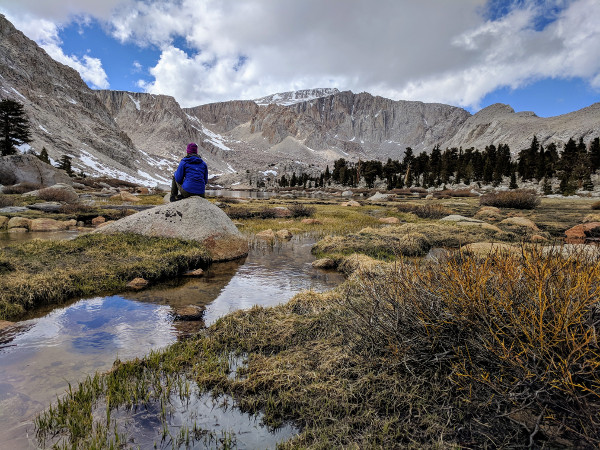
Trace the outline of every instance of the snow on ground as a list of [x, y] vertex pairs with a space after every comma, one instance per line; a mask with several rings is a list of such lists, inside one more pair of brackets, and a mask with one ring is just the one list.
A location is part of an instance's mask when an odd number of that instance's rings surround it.
[[227, 166], [230, 173], [236, 173], [236, 170], [228, 163], [227, 162]]
[[31, 148], [31, 147], [29, 144], [25, 143], [17, 146], [16, 145], [17, 150], [22, 154], [24, 154], [28, 152]]
[[129, 97], [135, 105], [137, 110], [139, 111], [141, 110], [140, 107], [140, 102], [135, 100], [129, 93], [128, 95]]
[[262, 172], [262, 174], [266, 176], [270, 175], [277, 176], [277, 171], [273, 170], [267, 170]]
[[213, 173], [215, 174], [210, 174], [208, 175], [208, 179], [210, 179], [222, 176], [224, 174], [222, 173]]
[[215, 146], [225, 151], [232, 151], [230, 150], [232, 149], [225, 145], [224, 141], [224, 137], [211, 131], [203, 126], [202, 127], [202, 132], [210, 138], [204, 141], [206, 142], [207, 141], [211, 143]]
[[53, 134], [49, 132], [46, 128], [41, 125], [38, 125], [41, 130], [48, 134]]
[[90, 153], [82, 149], [81, 148], [79, 159], [92, 173], [92, 175], [96, 175], [105, 176], [135, 183], [146, 186], [155, 186], [159, 184], [169, 184], [169, 180], [159, 176], [152, 176], [139, 170], [137, 171], [143, 178], [138, 178], [121, 171], [114, 169], [110, 169], [103, 165], [99, 159]]
[[28, 99], [13, 87], [11, 87], [12, 91], [13, 91], [19, 96], [26, 100]]
[[73, 99], [69, 97], [67, 99], [69, 103], [71, 103], [75, 105], [78, 103]]

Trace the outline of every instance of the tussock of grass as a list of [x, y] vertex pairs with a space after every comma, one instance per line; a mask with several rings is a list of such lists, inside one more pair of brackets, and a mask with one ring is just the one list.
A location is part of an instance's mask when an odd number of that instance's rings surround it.
[[491, 239], [500, 240], [509, 240], [513, 238], [512, 234], [472, 227], [461, 227], [450, 224], [443, 224], [422, 222], [415, 224], [404, 224], [400, 226], [377, 228], [366, 228], [357, 233], [340, 236], [329, 236], [316, 243], [312, 252], [319, 257], [323, 257], [327, 255], [348, 255], [354, 253], [361, 253], [378, 259], [389, 260], [399, 256], [423, 256], [433, 247], [443, 247], [456, 248], [469, 243], [487, 241]]
[[[266, 424], [276, 426], [291, 420], [302, 428], [300, 435], [283, 444], [283, 448], [380, 447], [384, 448], [495, 447], [596, 447], [600, 441], [600, 426], [596, 420], [600, 411], [600, 357], [595, 330], [599, 323], [600, 267], [577, 258], [547, 257], [532, 251], [516, 257], [494, 254], [482, 259], [462, 255], [438, 265], [418, 265], [402, 262], [358, 269], [345, 285], [330, 293], [302, 292], [285, 305], [239, 311], [222, 318], [197, 339], [178, 344], [141, 360], [121, 364], [107, 376], [91, 377], [36, 421], [40, 437], [66, 432], [65, 441], [80, 447], [92, 430], [112, 429], [112, 422], [90, 412], [107, 397], [112, 407], [142, 405], [152, 397], [163, 398], [170, 388], [186, 391], [176, 374], [183, 373], [202, 388], [232, 394], [243, 411], [264, 411]], [[246, 364], [228, 378], [227, 354], [246, 354]]]
[[533, 209], [540, 204], [540, 198], [534, 190], [521, 189], [517, 190], [494, 192], [485, 194], [480, 197], [480, 205], [485, 206], [492, 206], [502, 208]]
[[205, 248], [197, 243], [173, 239], [153, 238], [130, 234], [101, 235], [94, 234], [81, 236], [73, 240], [59, 241], [47, 241], [35, 240], [6, 247], [0, 253], [0, 260], [9, 264], [10, 270], [0, 271], [0, 320], [17, 318], [26, 311], [39, 305], [58, 303], [73, 297], [122, 290], [127, 282], [136, 277], [141, 277], [151, 281], [174, 275], [208, 262], [210, 258]]

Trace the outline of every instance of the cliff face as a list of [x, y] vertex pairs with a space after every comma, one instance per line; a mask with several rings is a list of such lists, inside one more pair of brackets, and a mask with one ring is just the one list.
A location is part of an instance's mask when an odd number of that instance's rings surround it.
[[454, 135], [443, 141], [443, 147], [467, 147], [484, 148], [489, 144], [507, 143], [515, 154], [521, 149], [528, 148], [535, 134], [541, 144], [546, 145], [552, 141], [558, 144], [565, 143], [571, 137], [577, 139], [582, 136], [587, 144], [594, 138], [600, 136], [600, 102], [574, 112], [559, 116], [544, 118], [538, 117], [532, 112], [515, 112], [510, 106], [502, 104], [495, 104], [483, 109], [464, 122], [459, 128]]

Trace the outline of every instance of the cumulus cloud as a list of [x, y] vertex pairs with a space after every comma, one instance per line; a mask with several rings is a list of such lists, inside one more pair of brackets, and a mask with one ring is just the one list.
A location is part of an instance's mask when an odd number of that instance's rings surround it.
[[61, 47], [62, 43], [59, 37], [59, 26], [55, 23], [49, 20], [41, 18], [34, 18], [28, 15], [18, 17], [7, 17], [15, 26], [44, 49], [53, 59], [78, 71], [84, 81], [96, 88], [105, 89], [109, 87], [107, 75], [104, 70], [100, 59], [85, 55], [81, 59], [74, 55], [66, 55]]
[[[104, 17], [111, 34], [121, 41], [159, 49], [160, 57], [154, 66], [149, 68], [150, 79], [137, 84], [146, 91], [174, 96], [182, 106], [234, 99], [259, 97], [276, 92], [315, 87], [336, 87], [341, 90], [366, 91], [391, 98], [439, 102], [475, 108], [485, 95], [501, 87], [519, 88], [542, 78], [581, 78], [600, 90], [600, 37], [597, 27], [600, 17], [600, 2], [596, 0], [462, 0], [458, 2], [443, 0], [402, 1], [398, 0], [302, 0], [123, 0], [110, 0], [97, 12], [90, 2], [77, 1], [79, 13]], [[93, 73], [99, 66], [84, 58], [79, 63]], [[59, 0], [62, 12], [73, 6], [76, 0]]]

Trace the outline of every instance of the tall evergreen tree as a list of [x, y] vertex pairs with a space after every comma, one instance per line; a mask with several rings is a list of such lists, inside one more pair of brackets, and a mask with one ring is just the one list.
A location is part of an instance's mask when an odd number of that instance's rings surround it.
[[50, 164], [50, 161], [48, 153], [45, 147], [43, 147], [41, 152], [39, 156], [38, 154], [38, 158], [42, 161], [48, 164]]
[[29, 122], [25, 114], [23, 106], [18, 102], [9, 99], [0, 101], [0, 149], [2, 156], [16, 154], [17, 150], [16, 146], [31, 142], [31, 138], [29, 128]]
[[596, 137], [590, 144], [590, 153], [589, 151], [590, 157], [591, 171], [594, 172], [600, 168], [600, 138]]
[[66, 171], [69, 176], [73, 176], [73, 172], [71, 164], [71, 157], [67, 155], [63, 155], [59, 163], [58, 168]]

